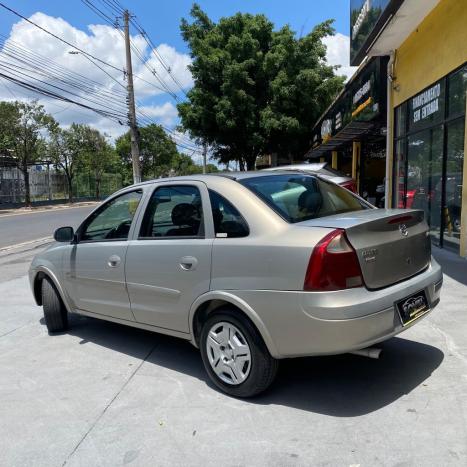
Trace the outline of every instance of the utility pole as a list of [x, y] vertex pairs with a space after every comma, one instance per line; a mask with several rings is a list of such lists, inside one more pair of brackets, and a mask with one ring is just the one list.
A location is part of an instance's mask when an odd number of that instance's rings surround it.
[[203, 174], [206, 174], [207, 158], [207, 145], [205, 142], [203, 145]]
[[131, 151], [134, 183], [138, 183], [141, 182], [140, 164], [139, 161], [140, 157], [138, 132], [137, 128], [133, 80], [132, 66], [130, 45], [129, 22], [130, 15], [128, 10], [125, 10], [123, 15], [124, 23], [124, 35], [125, 39], [126, 61], [127, 86], [128, 94], [128, 106], [129, 110], [128, 114], [130, 130], [131, 147]]

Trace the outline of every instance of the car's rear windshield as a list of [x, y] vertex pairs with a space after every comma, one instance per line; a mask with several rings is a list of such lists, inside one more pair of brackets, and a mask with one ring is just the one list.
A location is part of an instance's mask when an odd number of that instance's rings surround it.
[[288, 222], [296, 223], [311, 219], [371, 208], [368, 204], [361, 200], [350, 192], [333, 183], [324, 180], [312, 175], [282, 174], [249, 178], [238, 181], [248, 188]]

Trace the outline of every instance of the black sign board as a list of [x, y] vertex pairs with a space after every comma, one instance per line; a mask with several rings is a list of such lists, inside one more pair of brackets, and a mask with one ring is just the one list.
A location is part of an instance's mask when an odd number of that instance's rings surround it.
[[404, 0], [351, 0], [350, 3], [350, 63], [355, 66], [360, 64], [363, 59], [367, 54], [367, 50], [378, 35], [389, 19], [397, 10]]
[[409, 131], [415, 131], [435, 124], [442, 121], [444, 117], [445, 101], [445, 80], [443, 79], [428, 87], [423, 91], [408, 100], [409, 118]]
[[344, 90], [322, 118], [314, 127], [312, 135], [312, 148], [316, 148], [322, 144], [328, 142], [331, 138], [342, 130], [350, 123], [354, 121], [367, 122], [372, 121], [385, 114], [386, 108], [386, 87], [387, 57], [375, 57], [368, 64], [351, 82], [346, 85]]

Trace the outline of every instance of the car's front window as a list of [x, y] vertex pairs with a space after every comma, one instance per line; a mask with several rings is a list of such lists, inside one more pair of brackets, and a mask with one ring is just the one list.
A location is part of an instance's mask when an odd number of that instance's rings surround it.
[[312, 175], [283, 174], [242, 179], [240, 183], [247, 187], [287, 221], [295, 223], [311, 219], [370, 208], [370, 206], [348, 191], [333, 183], [328, 182]]
[[142, 196], [142, 191], [138, 190], [117, 197], [110, 201], [89, 218], [80, 236], [80, 241], [127, 240], [132, 221]]

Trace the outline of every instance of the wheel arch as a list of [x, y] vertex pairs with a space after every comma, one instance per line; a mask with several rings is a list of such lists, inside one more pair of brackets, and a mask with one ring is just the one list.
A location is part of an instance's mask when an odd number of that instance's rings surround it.
[[271, 355], [276, 358], [281, 358], [269, 333], [262, 320], [249, 304], [242, 299], [232, 293], [221, 291], [217, 292], [210, 292], [199, 297], [191, 306], [189, 318], [189, 327], [193, 345], [199, 348], [199, 340], [202, 325], [211, 313], [223, 308], [228, 307], [232, 308], [235, 312], [249, 320], [259, 332]]
[[44, 266], [40, 266], [37, 270], [33, 279], [33, 294], [37, 305], [42, 306], [42, 282], [45, 278], [49, 278], [52, 282], [56, 289], [60, 297], [68, 312], [72, 311], [63, 289], [60, 284], [55, 274], [49, 269]]

